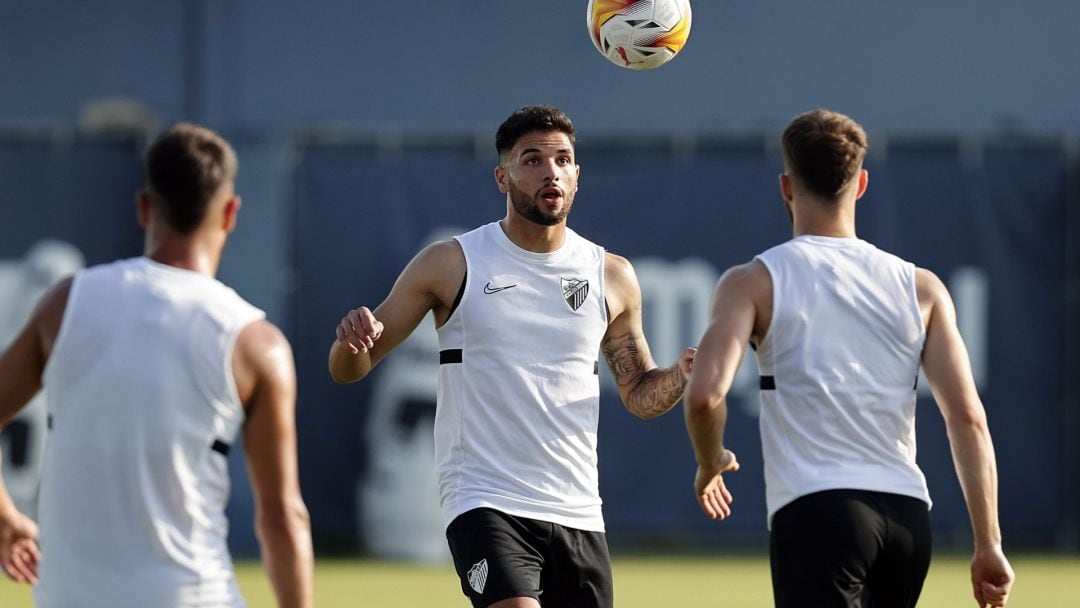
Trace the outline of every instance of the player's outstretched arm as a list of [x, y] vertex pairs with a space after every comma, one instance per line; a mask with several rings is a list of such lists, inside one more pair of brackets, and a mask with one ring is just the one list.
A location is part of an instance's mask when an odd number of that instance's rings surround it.
[[1015, 577], [1012, 569], [1003, 552], [998, 516], [998, 483], [994, 450], [984, 409], [976, 389], [967, 352], [957, 327], [954, 306], [946, 288], [937, 276], [925, 269], [918, 269], [916, 277], [919, 300], [927, 333], [922, 360], [922, 364], [935, 399], [944, 417], [956, 469], [967, 505], [972, 525], [975, 545], [971, 569], [973, 592], [979, 606], [1005, 606]]
[[349, 383], [362, 379], [388, 354], [412, 333], [429, 311], [435, 311], [437, 322], [444, 322], [465, 276], [465, 258], [458, 241], [451, 240], [438, 242], [428, 246], [415, 256], [401, 273], [387, 298], [373, 311], [365, 307], [350, 310], [336, 327], [336, 337], [329, 352], [329, 372], [336, 383]]
[[313, 552], [309, 516], [300, 491], [297, 458], [295, 414], [296, 382], [293, 356], [287, 340], [275, 326], [266, 321], [256, 321], [242, 331], [235, 346], [233, 367], [238, 391], [247, 411], [244, 429], [244, 445], [256, 508], [255, 525], [265, 567], [280, 607], [285, 608], [309, 608], [313, 607]]
[[732, 498], [723, 481], [722, 473], [738, 470], [739, 465], [733, 454], [723, 446], [727, 414], [726, 396], [745, 354], [746, 346], [754, 335], [757, 312], [756, 298], [767, 298], [770, 292], [768, 272], [759, 261], [729, 269], [721, 278], [714, 292], [709, 325], [700, 343], [693, 375], [687, 388], [684, 408], [686, 425], [698, 465], [694, 483], [696, 496], [704, 512], [712, 519], [723, 519], [730, 515]]
[[[42, 387], [42, 375], [60, 326], [73, 280], [69, 278], [61, 281], [46, 293], [17, 337], [0, 356], [0, 421], [0, 429], [12, 420]], [[36, 583], [39, 553], [36, 543], [38, 531], [35, 523], [16, 509], [1, 476], [0, 479], [0, 566], [8, 576], [19, 582]]]
[[695, 349], [686, 348], [674, 364], [666, 368], [659, 368], [652, 358], [642, 329], [642, 299], [640, 286], [632, 266], [625, 258], [607, 252], [605, 263], [605, 284], [607, 305], [611, 315], [609, 326], [601, 344], [601, 350], [612, 373], [625, 407], [633, 414], [643, 419], [652, 419], [669, 411], [681, 397], [691, 370]]

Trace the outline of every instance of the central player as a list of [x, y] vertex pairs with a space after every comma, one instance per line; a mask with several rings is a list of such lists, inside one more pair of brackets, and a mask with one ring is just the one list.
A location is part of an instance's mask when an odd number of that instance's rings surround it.
[[550, 106], [527, 106], [513, 113], [497, 130], [495, 182], [506, 197], [506, 217], [455, 238], [427, 246], [404, 269], [386, 299], [372, 312], [366, 306], [350, 311], [340, 323], [330, 352], [329, 369], [336, 382], [358, 381], [416, 328], [430, 310], [434, 315], [441, 347], [435, 435], [437, 468], [447, 540], [465, 593], [477, 608], [612, 607], [611, 571], [598, 488], [596, 441], [599, 410], [598, 352], [602, 350], [627, 409], [646, 420], [670, 410], [683, 394], [695, 352], [688, 347], [672, 367], [658, 369], [643, 336], [640, 287], [630, 262], [579, 236], [565, 224], [578, 186], [574, 128], [566, 114]]

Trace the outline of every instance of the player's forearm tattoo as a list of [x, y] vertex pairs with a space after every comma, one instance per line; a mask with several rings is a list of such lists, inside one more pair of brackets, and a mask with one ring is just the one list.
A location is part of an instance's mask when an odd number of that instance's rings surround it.
[[653, 418], [670, 410], [681, 397], [686, 383], [686, 379], [677, 364], [668, 369], [644, 370], [644, 363], [638, 344], [642, 337], [628, 333], [623, 335], [608, 337], [602, 342], [602, 351], [617, 385], [621, 388], [628, 387], [630, 391], [625, 401], [626, 408], [637, 416], [646, 419]]

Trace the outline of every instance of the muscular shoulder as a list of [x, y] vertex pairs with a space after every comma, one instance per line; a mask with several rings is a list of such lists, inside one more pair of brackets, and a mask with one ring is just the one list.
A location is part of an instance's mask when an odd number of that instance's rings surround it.
[[290, 352], [290, 346], [287, 339], [278, 327], [266, 319], [260, 319], [250, 323], [242, 329], [237, 339], [236, 351], [249, 355], [257, 355], [265, 353], [278, 353], [282, 351]]
[[416, 258], [424, 261], [425, 264], [446, 268], [465, 264], [465, 259], [463, 250], [459, 242], [455, 239], [434, 242], [426, 246], [417, 254]]
[[752, 300], [759, 310], [771, 309], [772, 285], [771, 276], [766, 266], [758, 258], [747, 263], [731, 267], [723, 274], [717, 284], [715, 296], [716, 301], [729, 300], [733, 297]]
[[948, 297], [948, 291], [944, 284], [936, 274], [927, 269], [917, 267], [915, 275], [916, 287], [917, 294], [920, 304], [927, 303], [932, 303]]
[[438, 241], [427, 246], [416, 255], [403, 272], [395, 288], [396, 292], [405, 297], [421, 298], [426, 301], [425, 306], [430, 309], [450, 307], [466, 273], [466, 260], [463, 249], [458, 241], [452, 239], [445, 241]]
[[640, 286], [632, 264], [624, 257], [605, 251], [604, 271], [605, 293], [610, 311], [613, 318], [618, 316], [626, 308], [640, 307], [641, 297]]
[[925, 327], [929, 327], [932, 316], [937, 312], [945, 314], [948, 319], [952, 316], [952, 301], [947, 288], [937, 275], [931, 271], [923, 268], [916, 268], [915, 280], [918, 303]]
[[717, 284], [713, 299], [712, 310], [713, 318], [727, 317], [737, 311], [744, 311], [748, 314], [753, 314], [753, 329], [751, 338], [756, 344], [760, 344], [767, 332], [772, 320], [772, 278], [767, 268], [758, 258], [747, 263], [729, 268], [721, 277]]
[[747, 263], [731, 267], [722, 275], [719, 284], [734, 289], [756, 291], [771, 288], [771, 277], [767, 268], [760, 260], [755, 259]]
[[234, 349], [233, 360], [233, 374], [242, 403], [247, 405], [256, 392], [263, 389], [294, 390], [295, 384], [295, 369], [291, 347], [287, 339], [277, 326], [263, 318], [248, 324], [238, 335]]
[[625, 287], [628, 282], [637, 285], [637, 280], [636, 275], [632, 265], [625, 257], [609, 252], [605, 252], [604, 268], [605, 274], [605, 282], [608, 288], [620, 288]]
[[447, 283], [452, 284], [456, 287], [464, 275], [466, 268], [466, 260], [462, 247], [458, 241], [452, 239], [444, 241], [437, 241], [425, 247], [412, 259], [405, 271], [433, 288]]

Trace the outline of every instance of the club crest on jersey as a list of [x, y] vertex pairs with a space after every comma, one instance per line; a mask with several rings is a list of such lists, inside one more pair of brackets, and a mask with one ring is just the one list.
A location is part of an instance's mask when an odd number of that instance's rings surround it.
[[564, 299], [573, 311], [577, 311], [584, 302], [588, 295], [589, 291], [589, 284], [587, 280], [574, 278], [561, 278], [561, 285]]
[[485, 586], [488, 574], [488, 565], [485, 558], [472, 566], [468, 572], [467, 576], [470, 587], [478, 594], [482, 594]]

